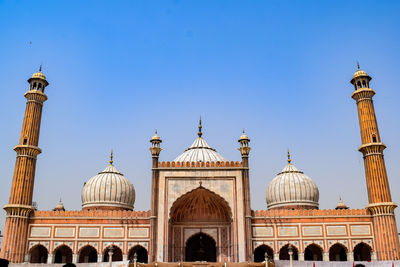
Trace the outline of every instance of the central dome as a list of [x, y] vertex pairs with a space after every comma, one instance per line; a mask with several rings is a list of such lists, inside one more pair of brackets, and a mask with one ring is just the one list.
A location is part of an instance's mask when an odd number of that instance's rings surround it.
[[285, 167], [270, 183], [267, 188], [266, 194], [267, 208], [295, 208], [318, 209], [319, 203], [319, 191], [317, 186], [312, 179], [307, 176], [301, 171], [298, 170], [295, 166], [291, 164], [290, 155], [289, 156], [288, 163]]
[[128, 179], [123, 176], [113, 165], [111, 159], [110, 164], [107, 168], [90, 179], [84, 186], [82, 192], [82, 209], [124, 209], [131, 210], [134, 208], [135, 196], [135, 191], [133, 186]]
[[202, 131], [201, 118], [198, 127], [199, 129], [198, 136], [192, 145], [188, 148], [179, 156], [173, 162], [225, 162], [226, 160], [214, 149], [210, 147], [207, 143], [202, 137]]

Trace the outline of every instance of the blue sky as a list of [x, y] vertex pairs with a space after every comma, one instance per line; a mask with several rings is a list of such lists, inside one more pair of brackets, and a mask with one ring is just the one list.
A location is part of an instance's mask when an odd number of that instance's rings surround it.
[[[357, 150], [360, 140], [355, 101], [350, 96], [353, 90], [349, 82], [358, 62], [373, 78], [371, 85], [377, 94], [374, 99], [382, 140], [387, 146], [385, 157], [394, 201], [400, 203], [399, 131], [400, 127], [399, 115], [400, 26], [398, 1], [85, 1], [0, 1], [0, 79], [1, 83], [0, 124], [0, 205], [7, 204], [16, 155], [12, 148], [18, 142], [25, 104], [24, 93], [28, 87], [27, 80], [41, 63], [50, 84], [47, 90], [48, 100], [44, 105], [40, 142], [43, 152], [38, 159], [34, 197], [40, 209], [52, 209], [61, 197], [67, 209], [80, 209], [82, 184], [107, 166], [110, 149], [114, 150], [114, 165], [134, 184], [137, 194], [135, 209], [147, 210], [150, 206], [151, 159], [148, 142], [156, 127], [163, 140], [161, 160], [172, 160], [191, 144], [196, 137], [198, 118], [202, 115], [204, 139], [228, 160], [240, 160], [237, 140], [244, 127], [251, 140], [251, 200], [253, 209], [266, 209], [265, 190], [267, 185], [286, 164], [286, 149], [290, 148], [294, 165], [313, 179], [320, 189], [320, 208], [334, 208], [340, 196], [352, 208], [362, 208], [368, 205], [362, 156]], [[0, 229], [4, 226], [5, 211], [0, 214]]]

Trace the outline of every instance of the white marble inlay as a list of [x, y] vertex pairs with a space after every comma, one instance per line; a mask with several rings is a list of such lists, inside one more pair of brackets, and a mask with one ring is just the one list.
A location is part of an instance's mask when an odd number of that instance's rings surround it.
[[50, 233], [51, 229], [50, 227], [32, 227], [31, 230], [31, 237], [50, 237]]
[[99, 237], [99, 228], [92, 227], [90, 228], [83, 228], [83, 227], [79, 229], [79, 237]]

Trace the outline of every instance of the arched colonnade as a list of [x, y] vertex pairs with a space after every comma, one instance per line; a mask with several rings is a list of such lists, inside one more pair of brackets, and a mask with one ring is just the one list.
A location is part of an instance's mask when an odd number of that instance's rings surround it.
[[28, 262], [33, 263], [79, 263], [102, 262], [108, 262], [110, 254], [111, 246], [112, 248], [112, 261], [121, 261], [125, 259], [133, 262], [135, 255], [137, 262], [148, 263], [148, 253], [147, 249], [140, 245], [138, 245], [131, 247], [126, 255], [123, 255], [122, 249], [115, 245], [109, 246], [103, 249], [100, 253], [91, 245], [87, 245], [81, 248], [76, 255], [73, 254], [73, 250], [68, 246], [64, 244], [55, 248], [52, 254], [49, 254], [48, 249], [41, 244], [33, 246], [29, 251], [29, 257]]
[[[353, 258], [347, 257], [349, 256], [348, 249], [343, 245], [339, 243], [333, 244], [326, 253], [324, 258], [324, 251], [322, 247], [314, 243], [307, 245], [301, 255], [302, 256], [301, 260], [310, 261], [324, 261], [322, 260], [331, 261], [371, 261], [372, 255], [372, 248], [367, 244], [363, 242], [359, 242], [353, 249], [351, 254]], [[264, 244], [255, 248], [254, 253], [254, 262], [263, 262], [267, 258], [272, 258], [282, 260], [289, 260], [289, 243], [283, 246], [276, 252], [269, 246]], [[292, 256], [293, 260], [299, 260], [300, 258], [299, 252], [297, 247], [291, 244], [292, 250]]]

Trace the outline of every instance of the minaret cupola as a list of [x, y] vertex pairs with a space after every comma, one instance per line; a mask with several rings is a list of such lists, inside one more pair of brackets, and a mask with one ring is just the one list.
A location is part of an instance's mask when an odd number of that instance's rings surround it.
[[30, 90], [37, 90], [42, 92], [43, 94], [44, 92], [44, 90], [49, 84], [46, 79], [46, 77], [42, 72], [42, 66], [40, 65], [38, 72], [34, 73], [30, 79], [28, 79], [28, 81], [30, 84]]
[[354, 73], [353, 78], [351, 81], [351, 82], [354, 86], [356, 91], [357, 90], [363, 88], [370, 88], [369, 85], [369, 83], [372, 78], [363, 70], [361, 70], [359, 65], [357, 62], [357, 67], [358, 67], [357, 71]]

